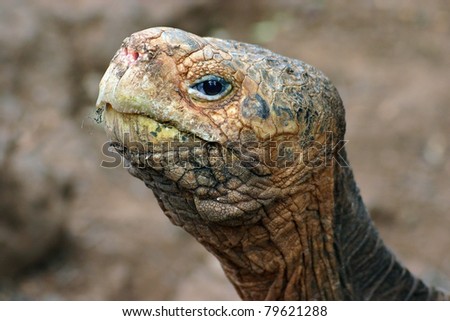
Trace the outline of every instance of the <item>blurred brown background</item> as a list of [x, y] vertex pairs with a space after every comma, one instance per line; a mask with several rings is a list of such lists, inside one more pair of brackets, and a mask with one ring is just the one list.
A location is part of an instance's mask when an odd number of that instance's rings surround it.
[[430, 283], [450, 289], [450, 7], [448, 0], [280, 1], [221, 1], [191, 0], [139, 1], [103, 0], [67, 1], [45, 0], [32, 1], [2, 0], [0, 6], [0, 299], [125, 299], [237, 299], [236, 294], [223, 275], [217, 262], [185, 232], [173, 226], [161, 212], [150, 190], [121, 168], [109, 169], [101, 168], [101, 147], [105, 140], [104, 132], [92, 119], [99, 80], [124, 37], [137, 30], [162, 25], [177, 27], [202, 35], [215, 36], [260, 44], [284, 55], [301, 59], [323, 70], [333, 81], [342, 95], [347, 111], [347, 150], [366, 203], [385, 241], [410, 269]]

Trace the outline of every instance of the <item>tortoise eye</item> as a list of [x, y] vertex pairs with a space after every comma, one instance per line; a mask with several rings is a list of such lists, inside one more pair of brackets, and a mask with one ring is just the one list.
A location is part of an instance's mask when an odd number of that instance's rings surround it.
[[212, 75], [208, 75], [203, 77], [198, 80], [188, 88], [188, 92], [194, 99], [212, 101], [218, 100], [224, 97], [231, 91], [232, 87], [230, 83], [223, 78], [218, 76]]

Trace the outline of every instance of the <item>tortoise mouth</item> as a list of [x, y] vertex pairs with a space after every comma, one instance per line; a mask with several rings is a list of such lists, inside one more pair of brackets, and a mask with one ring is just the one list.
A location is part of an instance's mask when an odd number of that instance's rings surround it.
[[156, 120], [145, 114], [139, 113], [127, 113], [121, 112], [114, 108], [112, 104], [108, 103], [97, 110], [98, 120], [96, 121], [103, 122], [108, 138], [125, 146], [132, 144], [136, 147], [140, 146], [144, 147], [149, 145], [173, 143], [187, 143], [194, 140], [199, 141], [203, 141], [202, 139], [193, 134], [184, 132], [169, 123], [163, 123]]
[[214, 150], [215, 154], [214, 158], [230, 157], [232, 159], [224, 159], [223, 165], [231, 164], [236, 161], [236, 155], [231, 154], [231, 150], [227, 149], [217, 142], [209, 142], [193, 134], [182, 131], [170, 124], [159, 122], [146, 114], [134, 113], [126, 113], [118, 111], [108, 102], [104, 106], [98, 109], [99, 121], [103, 122], [108, 137], [111, 141], [111, 145], [127, 160], [129, 161], [131, 166], [141, 168], [150, 168], [167, 172], [175, 168], [194, 169], [209, 168], [214, 167], [211, 157], [211, 151]]
[[134, 167], [156, 169], [181, 167], [190, 169], [209, 168], [215, 167], [219, 162], [223, 167], [238, 169], [237, 172], [248, 171], [259, 176], [267, 176], [271, 174], [266, 163], [261, 161], [256, 154], [250, 152], [238, 142], [229, 142], [223, 145], [219, 142], [205, 140], [194, 134], [180, 130], [171, 124], [163, 122], [159, 122], [146, 114], [137, 113], [127, 113], [118, 111], [110, 103], [106, 103], [97, 109], [97, 122], [104, 122], [104, 127], [113, 147]]

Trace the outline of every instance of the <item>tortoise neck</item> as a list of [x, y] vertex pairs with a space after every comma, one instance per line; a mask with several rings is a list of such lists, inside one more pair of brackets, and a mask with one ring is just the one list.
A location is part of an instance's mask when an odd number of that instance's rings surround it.
[[264, 210], [259, 221], [250, 225], [232, 226], [208, 226], [202, 228], [214, 231], [215, 238], [203, 238], [199, 239], [220, 261], [224, 270], [242, 298], [248, 300], [338, 300], [344, 298], [339, 287], [339, 278], [336, 257], [333, 246], [333, 192], [332, 167], [323, 169], [320, 176], [313, 177], [308, 189], [291, 196], [279, 200]]
[[[174, 224], [182, 226], [219, 259], [226, 274], [242, 298], [248, 300], [408, 300], [446, 299], [445, 295], [425, 285], [401, 265], [384, 245], [372, 223], [361, 198], [350, 167], [341, 167], [336, 161], [334, 166], [327, 166], [313, 170], [309, 180], [301, 185], [301, 189], [291, 195], [279, 198], [269, 205], [262, 207], [257, 214], [259, 220], [230, 226], [198, 219], [199, 215], [178, 215], [171, 211], [165, 211]], [[156, 194], [164, 197], [163, 193], [156, 190]], [[184, 206], [190, 206], [187, 201]]]
[[361, 300], [427, 300], [444, 299], [445, 295], [432, 288], [428, 287], [420, 280], [416, 278], [396, 260], [395, 256], [386, 248], [372, 222], [361, 198], [350, 167], [344, 167], [336, 166], [334, 176], [334, 238], [337, 261], [339, 271], [340, 285], [344, 299]]
[[429, 287], [415, 277], [401, 265], [384, 245], [372, 223], [360, 196], [350, 168], [337, 165], [324, 169], [312, 176], [311, 181], [306, 184], [307, 189], [277, 201], [269, 207], [262, 210], [261, 218], [258, 222], [246, 225], [232, 226], [225, 226], [197, 223], [190, 232], [211, 252], [219, 259], [226, 274], [242, 298], [246, 300], [414, 300], [445, 299], [444, 295]]

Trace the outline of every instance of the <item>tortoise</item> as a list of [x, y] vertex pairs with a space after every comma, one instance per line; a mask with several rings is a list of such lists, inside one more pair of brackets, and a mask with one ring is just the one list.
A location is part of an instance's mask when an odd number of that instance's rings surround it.
[[138, 32], [125, 39], [101, 80], [97, 108], [98, 121], [103, 123], [112, 146], [122, 155], [132, 175], [140, 179], [154, 192], [160, 206], [171, 222], [187, 231], [219, 260], [227, 277], [243, 300], [426, 300], [449, 299], [443, 291], [428, 286], [404, 267], [384, 244], [372, 222], [358, 190], [346, 155], [344, 136], [346, 124], [343, 103], [334, 85], [320, 70], [301, 61], [281, 56], [258, 46], [230, 40], [202, 37], [175, 28], [159, 27]]

